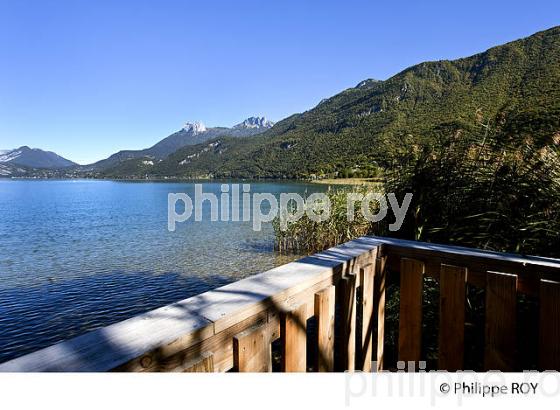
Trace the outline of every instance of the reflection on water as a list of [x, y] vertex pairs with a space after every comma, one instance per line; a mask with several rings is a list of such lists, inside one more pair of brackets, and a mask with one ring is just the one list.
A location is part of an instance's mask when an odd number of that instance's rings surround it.
[[[189, 221], [178, 225], [175, 232], [167, 232], [167, 194], [173, 192], [195, 193], [192, 183], [140, 183], [101, 181], [0, 181], [0, 334], [0, 362], [19, 356], [98, 327], [104, 326], [288, 262], [296, 256], [282, 256], [273, 252], [273, 233], [270, 225], [264, 225], [262, 232], [253, 232], [251, 222], [210, 222], [208, 217], [202, 222]], [[252, 183], [252, 192], [269, 192], [277, 195], [282, 192], [313, 192], [326, 189], [321, 186], [290, 183]], [[204, 192], [220, 193], [220, 183], [204, 183]], [[209, 213], [207, 201], [202, 214]]]

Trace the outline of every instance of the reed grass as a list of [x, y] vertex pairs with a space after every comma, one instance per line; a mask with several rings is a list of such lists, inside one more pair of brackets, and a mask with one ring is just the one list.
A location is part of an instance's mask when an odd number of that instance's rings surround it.
[[[310, 219], [307, 215], [307, 208], [304, 216], [296, 221], [288, 223], [286, 230], [282, 230], [279, 216], [274, 219], [273, 224], [275, 235], [275, 249], [282, 253], [311, 254], [345, 242], [355, 238], [369, 234], [374, 231], [374, 224], [366, 219], [356, 204], [355, 217], [353, 221], [348, 221], [347, 212], [347, 193], [359, 193], [363, 195], [374, 191], [379, 192], [379, 186], [364, 185], [362, 186], [329, 188], [326, 194], [330, 202], [330, 218], [323, 222], [317, 222]], [[373, 202], [371, 212], [377, 211]]]

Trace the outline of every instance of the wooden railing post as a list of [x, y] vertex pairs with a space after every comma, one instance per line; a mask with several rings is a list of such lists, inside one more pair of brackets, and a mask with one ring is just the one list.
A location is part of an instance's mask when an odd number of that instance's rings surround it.
[[440, 370], [455, 371], [463, 369], [464, 355], [465, 309], [467, 268], [442, 264], [440, 271], [440, 314], [439, 347], [438, 367]]
[[238, 334], [233, 338], [234, 358], [234, 367], [240, 372], [271, 372], [271, 344], [269, 327], [267, 323], [254, 326]]
[[359, 357], [359, 364], [358, 369], [366, 372], [370, 372], [372, 368], [373, 350], [374, 303], [374, 285], [375, 265], [370, 263], [362, 268], [360, 272], [360, 287], [362, 292], [361, 303], [362, 324], [361, 339]]
[[340, 354], [341, 366], [342, 370], [355, 371], [356, 325], [356, 294], [357, 278], [355, 273], [350, 273], [340, 280], [341, 302], [341, 314], [340, 312], [342, 340]]
[[560, 371], [560, 282], [540, 279], [540, 284], [539, 301], [540, 307], [539, 318], [539, 369], [543, 371], [548, 370]]
[[375, 287], [375, 304], [377, 308], [377, 351], [377, 371], [380, 371], [384, 369], [384, 346], [385, 338], [384, 340], [385, 328], [385, 310], [386, 276], [385, 271], [386, 257], [381, 257], [376, 259], [376, 276], [374, 281]]
[[281, 318], [282, 359], [282, 370], [285, 372], [306, 372], [306, 344], [307, 340], [306, 336], [307, 304], [302, 304], [292, 308], [288, 311], [282, 313]]
[[421, 359], [422, 317], [423, 276], [425, 269], [424, 262], [406, 258], [401, 258], [400, 286], [400, 305], [399, 328], [399, 361], [414, 362], [416, 366]]
[[485, 343], [485, 370], [514, 371], [516, 362], [516, 316], [517, 312], [516, 308], [517, 296], [517, 275], [504, 273], [492, 272], [487, 272], [486, 300], [486, 320]]
[[335, 287], [331, 285], [314, 295], [314, 311], [317, 322], [318, 344], [316, 359], [316, 367], [318, 372], [332, 372], [334, 369], [334, 331], [335, 309]]

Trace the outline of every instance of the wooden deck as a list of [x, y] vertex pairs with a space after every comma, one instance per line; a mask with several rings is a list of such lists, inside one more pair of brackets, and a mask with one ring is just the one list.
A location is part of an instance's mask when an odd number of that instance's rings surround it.
[[[485, 319], [484, 367], [493, 370], [520, 370], [517, 349], [516, 304], [519, 293], [539, 299], [539, 313], [534, 319], [539, 323], [538, 367], [542, 370], [560, 370], [560, 260], [481, 251], [473, 249], [375, 237], [364, 237], [300, 260], [94, 331], [2, 364], [0, 372], [198, 371], [207, 372], [242, 371], [259, 372], [272, 370], [271, 344], [279, 340], [281, 369], [287, 372], [350, 370], [381, 370], [385, 369], [385, 322], [386, 282], [395, 275], [399, 275], [400, 302], [398, 352], [399, 361], [422, 361], [422, 304], [424, 276], [432, 277], [439, 283], [440, 293], [438, 368], [448, 370], [462, 370], [465, 341], [465, 295], [467, 283], [486, 290]], [[314, 322], [315, 338], [309, 340], [307, 325], [311, 318]]]

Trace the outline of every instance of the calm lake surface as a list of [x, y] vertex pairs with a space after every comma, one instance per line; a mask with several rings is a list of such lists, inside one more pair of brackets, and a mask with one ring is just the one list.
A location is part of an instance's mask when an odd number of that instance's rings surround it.
[[[273, 230], [270, 224], [264, 225], [261, 232], [254, 232], [250, 222], [211, 222], [208, 216], [202, 222], [189, 221], [178, 225], [175, 233], [167, 230], [167, 193], [186, 192], [194, 198], [194, 183], [127, 182], [78, 180], [60, 181], [36, 181], [0, 180], [0, 363], [86, 332], [188, 297], [288, 262], [297, 256], [281, 256], [273, 251]], [[283, 192], [311, 193], [325, 190], [325, 186], [294, 183], [251, 183], [251, 192], [268, 192], [278, 195]], [[221, 183], [203, 183], [203, 191], [220, 194]], [[202, 214], [209, 215], [210, 204], [206, 200]]]

